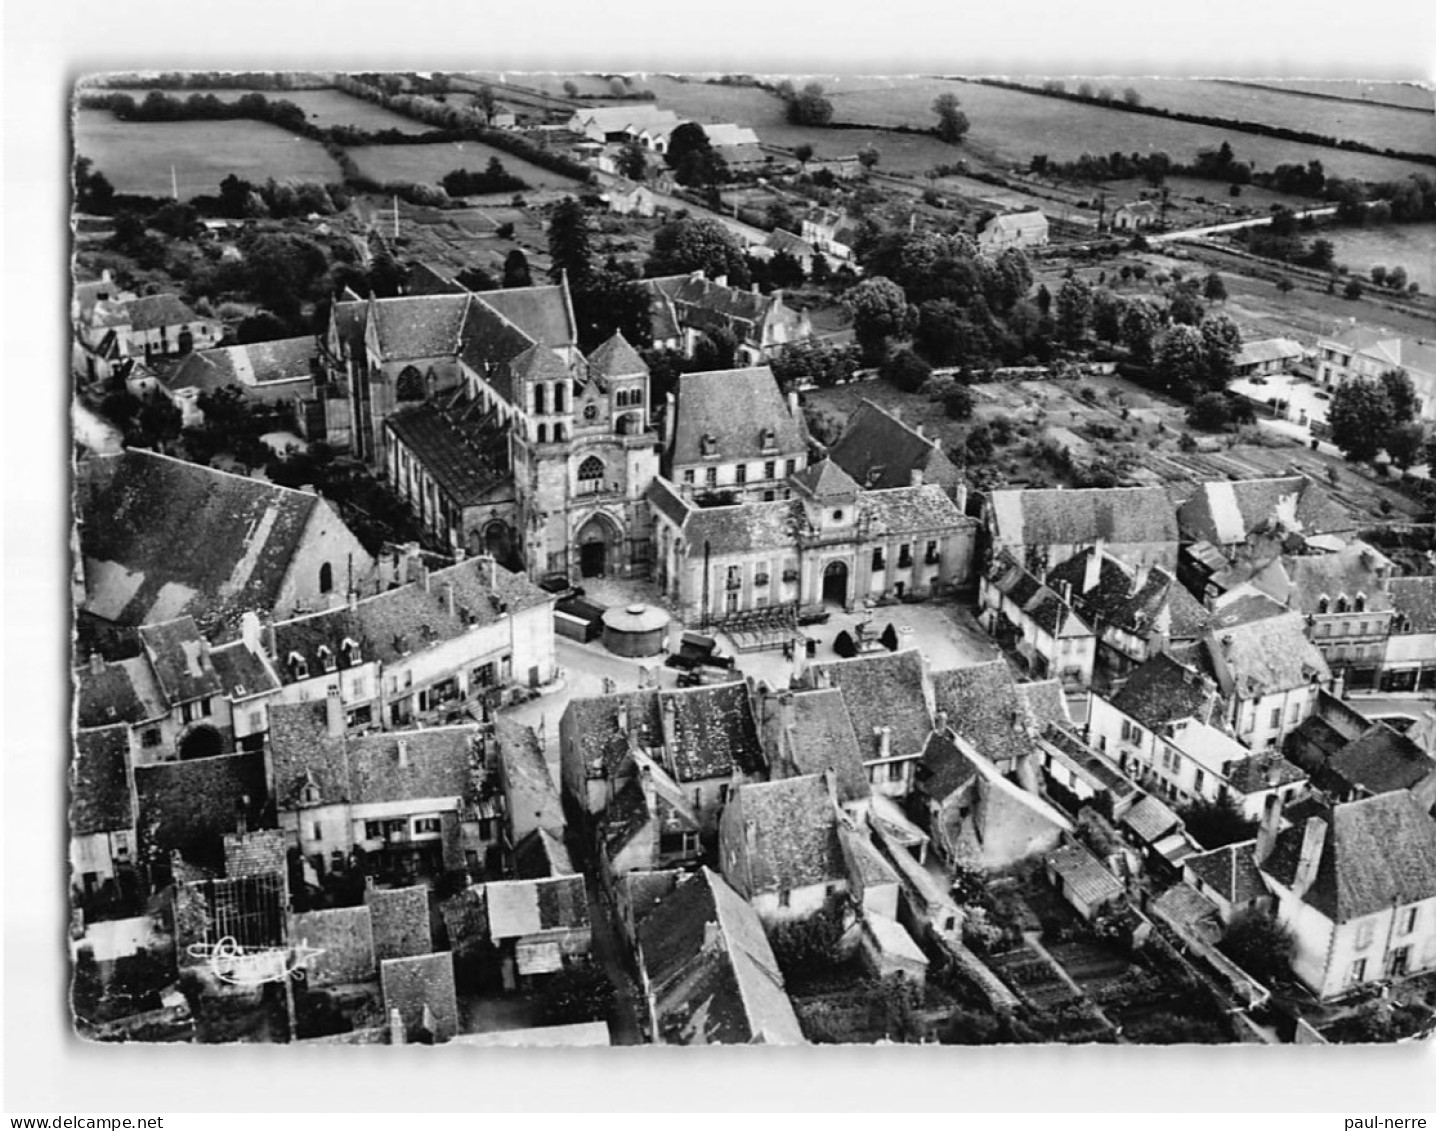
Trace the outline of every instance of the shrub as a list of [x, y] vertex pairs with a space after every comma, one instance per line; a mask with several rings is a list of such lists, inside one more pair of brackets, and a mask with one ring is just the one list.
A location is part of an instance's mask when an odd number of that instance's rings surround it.
[[842, 963], [839, 949], [842, 933], [841, 925], [834, 913], [826, 911], [807, 919], [780, 924], [774, 928], [769, 938], [776, 959], [785, 978], [798, 981], [809, 980], [822, 973], [830, 971]]
[[946, 414], [950, 419], [965, 420], [971, 417], [974, 407], [974, 397], [969, 387], [956, 383], [944, 396], [944, 406]]
[[901, 390], [912, 393], [918, 392], [926, 383], [931, 373], [931, 366], [909, 348], [904, 347], [893, 352], [881, 365], [881, 375]]
[[1295, 948], [1295, 938], [1291, 931], [1266, 913], [1247, 912], [1234, 919], [1218, 946], [1221, 952], [1247, 972], [1262, 981], [1288, 978], [1290, 974], [1290, 960]]

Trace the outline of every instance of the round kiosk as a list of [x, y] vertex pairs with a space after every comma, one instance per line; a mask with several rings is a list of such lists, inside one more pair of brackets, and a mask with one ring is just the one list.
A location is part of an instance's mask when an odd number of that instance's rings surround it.
[[660, 608], [642, 604], [633, 604], [625, 607], [608, 609], [603, 616], [603, 645], [616, 655], [633, 658], [654, 656], [663, 651], [670, 624], [670, 616]]

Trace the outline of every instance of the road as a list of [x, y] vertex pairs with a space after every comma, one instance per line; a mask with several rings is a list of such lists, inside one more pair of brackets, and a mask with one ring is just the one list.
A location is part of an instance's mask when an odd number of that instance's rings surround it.
[[[1250, 228], [1266, 226], [1271, 223], [1272, 216], [1265, 216], [1221, 224], [1148, 235], [1146, 238], [1149, 245], [1163, 244], [1190, 238], [1197, 238]], [[1296, 219], [1317, 218], [1336, 214], [1337, 209], [1335, 205], [1304, 210], [1295, 214]]]

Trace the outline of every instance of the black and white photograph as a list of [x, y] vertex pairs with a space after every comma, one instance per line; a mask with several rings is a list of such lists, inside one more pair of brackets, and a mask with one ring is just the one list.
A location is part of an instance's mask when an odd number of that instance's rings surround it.
[[[305, 1102], [342, 1110], [345, 1073], [393, 1065], [539, 1081], [566, 1057], [641, 1089], [674, 1067], [667, 1104], [739, 1108], [746, 1091], [713, 1057], [730, 1045], [774, 1081], [818, 1063], [900, 1105], [903, 1058], [932, 1074], [1030, 1058], [1033, 1081], [1096, 1064], [1144, 1093], [1143, 1056], [1186, 1079], [1378, 1053], [1412, 1069], [1409, 1092], [1364, 1092], [1373, 1110], [1406, 1111], [1436, 1033], [1436, 79], [1415, 66], [1348, 68], [1284, 43], [1281, 67], [1050, 57], [1035, 43], [863, 59], [852, 43], [771, 53], [536, 49], [493, 36], [424, 53], [394, 13], [393, 52], [250, 45], [240, 54], [160, 43], [70, 54], [42, 132], [63, 164], [47, 197], [57, 287], [37, 304], [63, 340], [27, 418], [51, 418], [63, 450], [16, 449], [8, 496], [55, 477], [54, 546], [11, 548], [37, 585], [7, 644], [9, 668], [38, 633], [59, 641], [33, 701], [57, 721], [11, 755], [57, 796], [26, 807], [25, 870], [49, 903], [6, 902], [50, 952], [33, 977], [68, 1064], [128, 1065], [162, 1094], [167, 1057], [313, 1072]], [[29, 183], [10, 161], [7, 199]]]

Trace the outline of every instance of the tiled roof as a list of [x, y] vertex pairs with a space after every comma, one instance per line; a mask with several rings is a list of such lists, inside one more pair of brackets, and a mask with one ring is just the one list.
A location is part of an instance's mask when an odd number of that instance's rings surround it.
[[386, 418], [386, 427], [434, 479], [445, 494], [459, 507], [481, 503], [510, 479], [508, 436], [495, 417], [480, 415], [477, 401], [456, 410], [448, 410], [430, 401]]
[[629, 376], [648, 373], [648, 366], [618, 330], [592, 351], [587, 358], [590, 373], [605, 377]]
[[1230, 766], [1225, 776], [1231, 788], [1242, 794], [1256, 793], [1306, 780], [1308, 776], [1305, 771], [1276, 752], [1253, 754]]
[[380, 960], [381, 989], [386, 1013], [396, 1010], [409, 1037], [427, 1023], [436, 1042], [445, 1043], [458, 1033], [459, 1016], [456, 992], [454, 956], [448, 951]]
[[626, 900], [636, 926], [641, 925], [651, 912], [682, 882], [688, 877], [688, 873], [678, 869], [629, 872], [617, 877], [616, 885], [620, 893], [620, 900]]
[[510, 363], [534, 345], [534, 339], [492, 307], [476, 300], [469, 307], [463, 323], [458, 354], [465, 365], [478, 374], [506, 401], [513, 405], [515, 398]]
[[1183, 541], [1206, 541], [1219, 546], [1243, 542], [1248, 534], [1278, 524], [1306, 535], [1336, 533], [1353, 530], [1354, 521], [1350, 514], [1330, 499], [1324, 490], [1304, 475], [1288, 477], [1234, 481], [1214, 480], [1206, 482], [1179, 508], [1177, 514]]
[[372, 303], [372, 315], [382, 356], [387, 361], [451, 357], [459, 353], [461, 332], [471, 297], [467, 293], [455, 295], [396, 297], [377, 300]]
[[74, 675], [76, 686], [77, 725], [80, 729], [105, 727], [118, 723], [140, 723], [151, 715], [134, 687], [128, 664], [105, 662], [97, 672], [89, 663], [76, 669]]
[[646, 494], [647, 499], [653, 508], [681, 528], [692, 508], [675, 490], [669, 482], [660, 476], [655, 476]]
[[1038, 700], [1021, 698], [1010, 666], [1004, 659], [997, 660], [948, 671], [934, 672], [932, 679], [937, 710], [946, 712], [948, 725], [981, 755], [996, 763], [1007, 762], [1033, 752], [1035, 735], [1043, 729], [1043, 722], [1030, 709]]
[[1174, 811], [1155, 796], [1145, 795], [1121, 818], [1121, 823], [1132, 831], [1140, 840], [1150, 846], [1182, 825], [1182, 821]]
[[871, 791], [862, 753], [842, 692], [835, 688], [795, 693], [792, 698], [793, 720], [789, 750], [797, 775], [820, 774], [830, 768], [834, 770], [838, 799], [843, 804], [868, 798]]
[[553, 350], [544, 345], [536, 343], [510, 361], [509, 368], [514, 378], [522, 381], [561, 380], [569, 377], [569, 368]]
[[129, 746], [128, 728], [122, 724], [80, 732], [75, 737], [74, 757], [70, 769], [70, 833], [73, 837], [133, 828], [135, 823], [127, 769]]
[[1329, 759], [1328, 768], [1351, 786], [1376, 794], [1411, 788], [1436, 772], [1436, 763], [1414, 741], [1383, 723], [1377, 723], [1355, 740], [1345, 745]]
[[208, 393], [232, 384], [251, 388], [275, 383], [313, 381], [313, 366], [319, 354], [318, 341], [313, 335], [295, 338], [192, 352], [177, 367], [161, 380], [171, 390], [194, 388]]
[[1102, 754], [1089, 746], [1070, 729], [1070, 724], [1048, 723], [1041, 736], [1068, 766], [1087, 780], [1093, 788], [1107, 791], [1114, 799], [1121, 800], [1137, 792], [1136, 786], [1110, 761]]
[[[210, 469], [143, 450], [129, 450], [115, 455], [94, 457], [79, 465], [76, 499], [86, 578], [86, 611], [122, 626], [147, 624], [191, 614], [206, 634], [248, 609], [273, 609], [309, 522], [322, 503], [317, 496]], [[340, 531], [345, 530], [336, 513], [327, 516]]]
[[1106, 543], [1175, 543], [1178, 539], [1177, 521], [1165, 491], [1160, 488], [1137, 488], [998, 490], [989, 495], [996, 542], [1011, 545], [1053, 545]]
[[125, 319], [134, 330], [141, 331], [204, 321], [173, 293], [138, 297], [125, 304]]
[[428, 264], [421, 262], [413, 262], [408, 265], [407, 278], [405, 288], [407, 294], [411, 296], [425, 296], [463, 294], [466, 289]]
[[775, 229], [769, 235], [764, 245], [776, 253], [786, 253], [801, 261], [810, 258], [816, 254], [816, 250], [810, 243], [793, 233], [780, 229]]
[[429, 889], [422, 885], [394, 889], [370, 887], [364, 891], [364, 903], [370, 911], [375, 956], [378, 961], [429, 954], [433, 950], [429, 908]]
[[756, 912], [719, 876], [704, 867], [666, 896], [639, 926], [640, 960], [655, 999], [660, 1042], [689, 1045], [758, 1043], [801, 1044], [804, 1037], [784, 988], [781, 973]]
[[492, 308], [517, 327], [533, 341], [554, 350], [577, 346], [577, 334], [566, 286], [558, 284], [487, 291], [476, 294], [476, 301]]
[[[742, 858], [736, 874], [726, 878], [749, 896], [790, 890], [842, 880], [846, 876], [837, 829], [838, 818], [824, 778], [817, 774], [764, 783], [747, 783], [739, 787], [729, 804], [737, 807], [742, 827], [735, 829], [733, 850]], [[723, 858], [728, 862], [729, 846], [723, 846]]]
[[575, 112], [574, 117], [580, 125], [591, 124], [605, 133], [617, 133], [628, 129], [639, 130], [656, 130], [665, 134], [680, 125], [680, 119], [673, 111], [659, 108], [650, 103], [631, 102], [616, 106], [584, 108]]
[[642, 746], [659, 747], [664, 742], [657, 690], [641, 690], [594, 697], [572, 699], [565, 711], [572, 732], [577, 738], [584, 765], [591, 770], [601, 768], [609, 776], [615, 775], [629, 754], [629, 737], [619, 727], [620, 708], [627, 708], [629, 731]]
[[867, 835], [844, 821], [837, 825], [846, 874], [855, 883], [865, 888], [898, 884], [899, 875], [892, 865], [884, 858]]
[[791, 549], [808, 524], [800, 499], [791, 499], [786, 501], [758, 502], [715, 507], [694, 507], [687, 512], [682, 528], [683, 538], [690, 554], [702, 554], [705, 546], [712, 555], [726, 556], [766, 550], [774, 551]]
[[[799, 422], [790, 411], [768, 366], [684, 374], [679, 379], [671, 459], [675, 466], [709, 462], [764, 459], [801, 454], [807, 446]], [[773, 431], [772, 447], [765, 449], [761, 442], [765, 430]], [[703, 441], [706, 435], [714, 441], [711, 455], [705, 455]]]
[[516, 879], [536, 879], [550, 876], [571, 875], [575, 873], [571, 858], [562, 839], [541, 826], [521, 838], [513, 850], [513, 863]]
[[546, 931], [583, 929], [590, 925], [589, 907], [583, 875], [568, 875], [537, 879], [501, 881], [484, 885], [491, 937], [496, 941], [521, 937]]
[[162, 692], [172, 705], [220, 693], [224, 688], [210, 657], [208, 644], [201, 637], [193, 618], [186, 616], [175, 620], [141, 627], [138, 636]]
[[1411, 632], [1426, 633], [1436, 632], [1436, 575], [1405, 578], [1393, 578], [1388, 583], [1388, 592], [1398, 620], [1402, 618], [1409, 620]]
[[1209, 634], [1208, 645], [1215, 659], [1221, 657], [1216, 670], [1224, 692], [1245, 699], [1257, 698], [1264, 694], [1305, 686], [1315, 680], [1324, 683], [1331, 678], [1330, 670], [1320, 652], [1306, 636], [1304, 620], [1300, 614], [1291, 612], [1242, 624], [1213, 628]]
[[918, 773], [918, 784], [923, 793], [933, 800], [941, 802], [977, 775], [976, 767], [945, 732], [933, 732], [925, 745]]
[[1060, 679], [1018, 683], [1015, 688], [1018, 702], [1039, 729], [1045, 723], [1053, 723], [1063, 726], [1071, 726], [1071, 721]]
[[922, 471], [924, 483], [936, 483], [951, 494], [961, 482], [961, 472], [943, 452], [937, 442], [924, 436], [869, 400], [863, 399], [847, 421], [842, 434], [829, 451], [829, 457], [868, 490], [911, 486], [913, 471]]
[[1244, 625], [1268, 618], [1280, 616], [1288, 612], [1285, 605], [1247, 582], [1239, 585], [1220, 596], [1214, 603], [1207, 627], [1214, 631]]
[[250, 829], [261, 826], [268, 798], [264, 753], [256, 752], [134, 767], [133, 773], [138, 807], [138, 834], [148, 848], [164, 852], [178, 850], [190, 863], [222, 862], [222, 836], [236, 831], [242, 818]]
[[805, 494], [817, 500], [837, 496], [855, 496], [859, 490], [859, 485], [835, 463], [827, 459], [823, 459], [798, 472], [789, 479], [790, 484]]
[[1161, 732], [1169, 723], [1192, 716], [1205, 721], [1216, 690], [1205, 683], [1200, 674], [1163, 653], [1156, 655], [1134, 669], [1119, 692], [1110, 699], [1112, 706], [1153, 732]]
[[735, 147], [759, 144], [759, 137], [751, 128], [733, 123], [704, 123], [703, 128], [712, 147]]
[[868, 530], [873, 537], [885, 534], [932, 533], [977, 525], [976, 521], [964, 515], [938, 484], [919, 485], [859, 493], [857, 503], [860, 519], [869, 522]]
[[1188, 856], [1182, 862], [1184, 868], [1188, 868], [1208, 886], [1229, 903], [1240, 906], [1267, 895], [1267, 890], [1254, 859], [1255, 840], [1232, 844], [1209, 852]]
[[506, 789], [510, 819], [517, 828], [540, 828], [561, 834], [564, 827], [564, 814], [534, 729], [500, 717], [496, 724], [498, 753]]
[[240, 700], [278, 690], [281, 685], [274, 672], [262, 656], [251, 651], [241, 639], [230, 644], [213, 648], [210, 657], [225, 694], [235, 699]]
[[992, 218], [984, 230], [1020, 231], [1038, 229], [1044, 230], [1049, 226], [1046, 217], [1039, 211], [1027, 211], [1000, 215]]
[[1273, 338], [1245, 342], [1236, 359], [1236, 366], [1252, 365], [1267, 362], [1303, 357], [1305, 352], [1300, 343], [1288, 338]]
[[670, 690], [661, 693], [662, 707], [665, 712], [671, 706], [675, 735], [668, 752], [675, 778], [682, 784], [719, 777], [728, 777], [737, 769], [748, 775], [763, 772], [766, 764], [745, 682], [735, 681], [716, 685]]
[[915, 648], [892, 653], [878, 653], [811, 665], [809, 669], [810, 682], [820, 687], [826, 685], [841, 690], [865, 761], [877, 758], [876, 730], [880, 727], [890, 727], [890, 757], [917, 757], [934, 727], [926, 690], [927, 679], [922, 654]]
[[1147, 571], [1141, 585], [1137, 585], [1138, 573], [1102, 550], [1096, 585], [1086, 589], [1088, 563], [1099, 549], [1092, 547], [1067, 560], [1048, 573], [1046, 585], [1060, 593], [1063, 582], [1071, 587], [1073, 608], [1100, 629], [1111, 626], [1144, 639], [1153, 634], [1163, 634], [1173, 638], [1195, 638], [1208, 620], [1207, 610], [1165, 569], [1154, 567]]
[[990, 566], [988, 576], [993, 587], [1021, 610], [1028, 618], [1053, 637], [1092, 636], [1092, 630], [1071, 605], [1053, 589], [1042, 583], [1019, 564], [1009, 551], [1005, 549], [999, 553]]
[[1371, 613], [1389, 611], [1393, 606], [1378, 569], [1391, 566], [1389, 560], [1365, 543], [1358, 541], [1335, 553], [1289, 557], [1283, 560], [1284, 569], [1293, 586], [1287, 603], [1304, 613], [1312, 614], [1320, 612], [1320, 601], [1324, 596], [1329, 602], [1329, 611], [1335, 612], [1338, 596], [1345, 596], [1350, 607], [1360, 593], [1365, 599], [1365, 611]]
[[[1329, 826], [1314, 881], [1303, 899], [1336, 923], [1436, 897], [1436, 824], [1411, 794], [1403, 790], [1335, 806], [1321, 816]], [[1306, 825], [1299, 825], [1282, 831], [1261, 870], [1289, 888], [1297, 871]]]
[[1064, 893], [1070, 892], [1089, 906], [1098, 906], [1119, 898], [1123, 893], [1122, 885], [1088, 850], [1079, 845], [1070, 845], [1058, 849], [1046, 857], [1046, 862], [1062, 879]]

